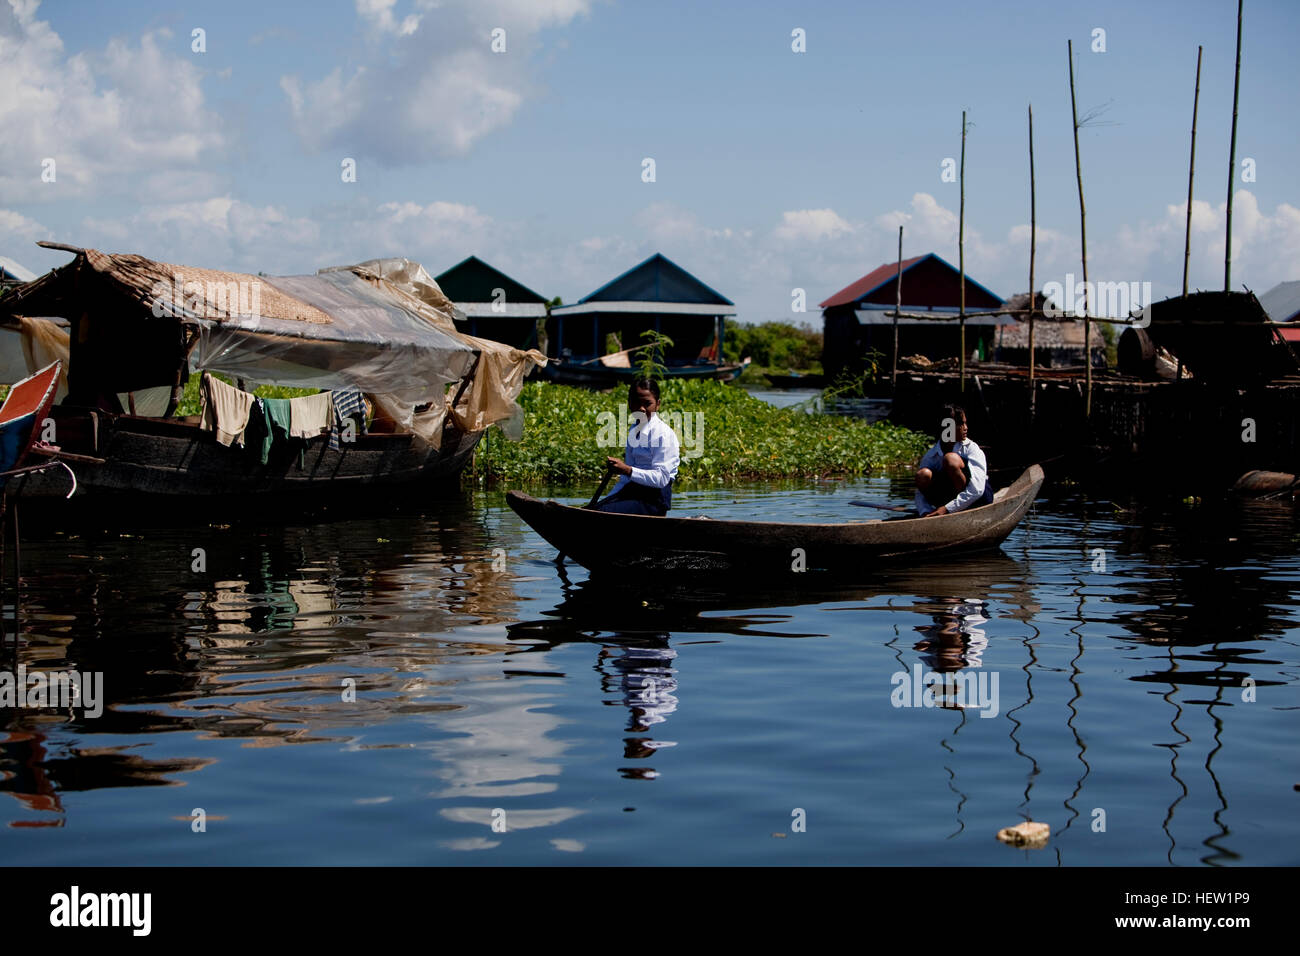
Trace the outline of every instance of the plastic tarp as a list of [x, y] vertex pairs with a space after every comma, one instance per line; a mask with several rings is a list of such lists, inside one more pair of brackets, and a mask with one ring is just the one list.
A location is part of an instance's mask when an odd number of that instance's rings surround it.
[[538, 350], [521, 350], [499, 342], [469, 336], [455, 331], [450, 317], [454, 308], [433, 279], [419, 264], [403, 259], [370, 260], [351, 269], [381, 278], [389, 287], [422, 303], [428, 310], [420, 313], [463, 341], [471, 344], [480, 356], [471, 382], [450, 413], [457, 427], [466, 432], [480, 431], [495, 423], [508, 439], [518, 441], [523, 435], [523, 412], [517, 402], [524, 380], [534, 366], [544, 366], [548, 359]]
[[[522, 415], [516, 400], [527, 372], [546, 361], [544, 355], [469, 336], [455, 329], [456, 308], [420, 264], [401, 258], [379, 259], [304, 276], [268, 277], [167, 264], [135, 255], [110, 255], [86, 248], [73, 269], [56, 270], [16, 292], [13, 313], [22, 314], [24, 307], [56, 306], [86, 310], [92, 323], [128, 328], [158, 321], [181, 322], [196, 331], [188, 356], [188, 370], [221, 372], [245, 381], [326, 390], [353, 387], [369, 395], [398, 426], [437, 446], [448, 414], [459, 428], [476, 432], [496, 422], [513, 438], [521, 435]], [[79, 273], [86, 266], [138, 304], [142, 312], [127, 320], [119, 311], [97, 308], [100, 296], [81, 302]]]
[[19, 317], [17, 327], [0, 327], [0, 383], [12, 384], [58, 361], [62, 363], [56, 401], [60, 401], [66, 396], [70, 348], [69, 331], [52, 319]]

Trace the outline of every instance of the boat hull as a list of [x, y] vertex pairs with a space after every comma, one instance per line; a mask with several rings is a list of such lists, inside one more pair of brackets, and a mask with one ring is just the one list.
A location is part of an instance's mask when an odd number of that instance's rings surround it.
[[596, 575], [632, 573], [682, 575], [701, 574], [789, 579], [803, 573], [851, 576], [872, 565], [996, 548], [1026, 515], [1045, 478], [1040, 466], [1032, 465], [1012, 485], [999, 491], [990, 505], [940, 517], [879, 520], [831, 524], [760, 522], [608, 514], [537, 499], [512, 490], [506, 497], [510, 507], [551, 545]]
[[[243, 511], [305, 511], [333, 503], [343, 504], [410, 491], [417, 494], [454, 482], [471, 457], [481, 433], [467, 434], [447, 429], [441, 449], [432, 449], [408, 434], [363, 435], [330, 449], [328, 436], [274, 446], [268, 463], [263, 465], [249, 449], [217, 445], [213, 434], [185, 421], [136, 417], [55, 407], [51, 413], [60, 450], [82, 457], [69, 460], [78, 484], [73, 503], [83, 510], [190, 508], [208, 513], [226, 503]], [[63, 469], [57, 468], [13, 480], [8, 491], [28, 503], [63, 500], [71, 488], [71, 479]]]

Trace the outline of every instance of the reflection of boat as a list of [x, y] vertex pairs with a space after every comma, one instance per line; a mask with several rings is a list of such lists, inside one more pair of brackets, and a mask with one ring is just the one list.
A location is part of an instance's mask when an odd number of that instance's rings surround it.
[[788, 578], [794, 572], [853, 574], [867, 564], [995, 548], [1012, 531], [1030, 507], [1044, 479], [1042, 468], [1034, 464], [1012, 485], [997, 492], [991, 504], [939, 517], [893, 519], [831, 524], [764, 522], [640, 516], [605, 513], [539, 500], [512, 490], [506, 497], [511, 508], [553, 546], [596, 574], [626, 571], [687, 574], [702, 572]]

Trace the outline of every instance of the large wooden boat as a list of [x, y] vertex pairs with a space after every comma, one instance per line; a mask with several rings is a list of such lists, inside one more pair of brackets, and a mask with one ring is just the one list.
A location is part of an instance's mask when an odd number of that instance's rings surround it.
[[[399, 259], [378, 260], [297, 277], [254, 276], [169, 265], [140, 257], [58, 246], [75, 254], [73, 262], [7, 293], [0, 302], [0, 322], [15, 324], [40, 315], [68, 318], [68, 396], [41, 415], [52, 452], [76, 471], [78, 498], [97, 514], [170, 505], [207, 517], [225, 501], [244, 512], [293, 512], [333, 504], [343, 511], [429, 493], [458, 476], [489, 424], [517, 419], [515, 401], [526, 375], [544, 356], [461, 334], [450, 317], [454, 308], [419, 264]], [[261, 401], [212, 379], [201, 389], [207, 417], [176, 415], [186, 380], [198, 371], [222, 373], [235, 385], [251, 382], [331, 392], [326, 421], [319, 414], [294, 435], [278, 436], [266, 447], [243, 441], [253, 419], [266, 423]], [[25, 498], [63, 498], [71, 482], [66, 474], [53, 470], [16, 479], [8, 490]], [[370, 432], [358, 415], [364, 394], [376, 413]], [[227, 388], [218, 400], [207, 389]]]
[[800, 573], [856, 575], [872, 565], [996, 548], [1018, 524], [1032, 504], [1045, 478], [1041, 467], [1033, 464], [1011, 485], [996, 492], [992, 503], [953, 514], [923, 518], [899, 518], [828, 524], [742, 521], [610, 514], [537, 499], [513, 490], [506, 495], [509, 506], [550, 544], [595, 574], [638, 573], [739, 575], [757, 578], [794, 578]]

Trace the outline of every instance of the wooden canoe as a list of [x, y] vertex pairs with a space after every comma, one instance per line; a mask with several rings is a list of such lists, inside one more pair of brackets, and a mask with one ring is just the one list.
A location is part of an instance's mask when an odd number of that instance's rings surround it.
[[1041, 467], [1033, 464], [1011, 485], [996, 492], [992, 504], [941, 517], [876, 520], [828, 524], [765, 522], [610, 514], [540, 500], [513, 490], [506, 495], [509, 506], [550, 544], [596, 575], [622, 572], [684, 574], [704, 572], [765, 578], [788, 577], [801, 572], [850, 576], [869, 565], [996, 548], [1024, 517], [1045, 479]]

